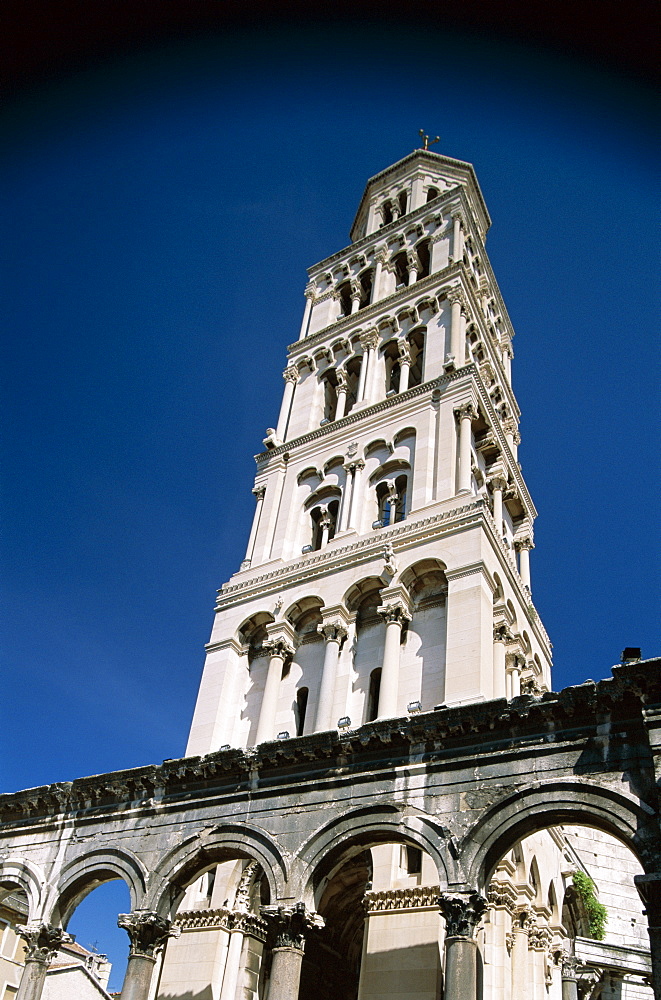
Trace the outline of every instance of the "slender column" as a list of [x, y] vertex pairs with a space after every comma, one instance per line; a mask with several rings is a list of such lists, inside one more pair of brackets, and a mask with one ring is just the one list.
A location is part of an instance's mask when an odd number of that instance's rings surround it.
[[502, 624], [494, 627], [494, 648], [493, 657], [494, 673], [493, 696], [495, 699], [507, 697], [506, 672], [506, 644], [511, 635], [510, 631], [507, 625]]
[[294, 654], [294, 647], [292, 642], [283, 637], [275, 637], [262, 646], [270, 656], [268, 671], [262, 702], [255, 741], [255, 746], [274, 738], [274, 730], [281, 676], [284, 663], [286, 659]]
[[378, 710], [378, 718], [394, 717], [397, 713], [398, 683], [401, 635], [404, 623], [411, 620], [411, 616], [407, 609], [400, 603], [378, 607], [378, 613], [386, 623], [386, 627]]
[[306, 938], [311, 931], [324, 927], [324, 920], [317, 914], [306, 910], [304, 903], [300, 902], [288, 907], [275, 905], [262, 907], [260, 912], [275, 931], [275, 942], [272, 952], [272, 963], [268, 999], [273, 1000], [297, 1000]]
[[455, 415], [460, 422], [459, 459], [459, 476], [458, 493], [470, 493], [472, 468], [471, 457], [471, 422], [478, 416], [472, 403], [466, 403], [455, 409]]
[[641, 874], [634, 876], [634, 882], [645, 908], [644, 912], [647, 918], [650, 945], [652, 969], [652, 978], [655, 1000], [661, 1000], [661, 872]]
[[445, 950], [445, 979], [444, 1000], [477, 1000], [477, 944], [474, 937], [475, 930], [483, 914], [487, 908], [487, 902], [477, 891], [456, 894], [444, 893], [439, 897], [438, 904], [446, 923]]
[[343, 466], [346, 475], [340, 512], [338, 532], [342, 532], [346, 530], [348, 526], [354, 483], [354, 479], [356, 468], [355, 463], [349, 463]]
[[299, 335], [299, 340], [304, 339], [307, 334], [315, 292], [314, 287], [308, 286], [305, 291], [306, 303], [302, 322]]
[[402, 393], [408, 389], [411, 361], [410, 346], [405, 343], [400, 346], [399, 352], [400, 366], [400, 375], [399, 392]]
[[519, 697], [521, 692], [520, 687], [520, 663], [517, 654], [506, 654], [506, 666], [508, 678], [508, 698], [514, 698]]
[[236, 991], [240, 972], [242, 950], [244, 941], [243, 922], [244, 914], [231, 914], [229, 921], [230, 925], [230, 936], [219, 1000], [235, 1000]]
[[360, 339], [364, 349], [365, 365], [365, 375], [363, 380], [363, 371], [361, 366], [361, 381], [363, 384], [362, 398], [359, 392], [359, 398], [368, 402], [371, 401], [373, 394], [373, 382], [374, 378], [373, 371], [375, 367], [376, 353], [376, 349], [378, 342], [378, 336], [377, 331], [373, 330], [362, 335]]
[[512, 954], [511, 959], [512, 983], [511, 1000], [531, 1000], [533, 993], [529, 975], [529, 956], [528, 952], [530, 921], [530, 912], [525, 909], [518, 909], [514, 915], [512, 929]]
[[352, 280], [350, 284], [351, 288], [350, 296], [351, 300], [351, 315], [355, 314], [359, 310], [363, 294], [363, 290], [360, 284], [357, 280]]
[[446, 363], [453, 360], [456, 367], [463, 367], [465, 359], [465, 340], [462, 344], [462, 333], [463, 327], [462, 312], [466, 305], [465, 294], [460, 286], [454, 286], [448, 290], [447, 299], [451, 306], [450, 357], [446, 359]]
[[381, 277], [383, 265], [387, 259], [387, 249], [384, 247], [380, 247], [377, 251], [374, 258], [375, 262], [375, 268], [372, 289], [371, 302], [373, 303], [379, 300], [380, 296], [380, 289]]
[[577, 963], [575, 958], [568, 956], [564, 956], [562, 962], [562, 1000], [578, 1000], [577, 979], [577, 973], [576, 969]]
[[61, 928], [45, 923], [17, 926], [18, 933], [27, 941], [27, 948], [24, 967], [22, 972], [16, 1000], [40, 1000], [44, 986], [49, 965], [57, 953], [62, 944], [71, 940], [70, 936]]
[[499, 537], [503, 537], [503, 494], [507, 485], [505, 479], [501, 476], [494, 476], [491, 480], [491, 485], [493, 493], [493, 515]]
[[408, 281], [409, 286], [415, 283], [421, 268], [420, 260], [415, 250], [408, 250], [407, 255]]
[[346, 628], [335, 622], [326, 622], [318, 627], [318, 632], [325, 637], [325, 651], [322, 675], [315, 724], [315, 732], [326, 731], [332, 728], [333, 723], [332, 714], [335, 690], [336, 677], [340, 646], [347, 633]]
[[261, 516], [266, 489], [265, 485], [255, 486], [252, 492], [257, 501], [245, 558], [241, 565], [241, 569], [249, 569], [254, 551], [255, 544]]
[[331, 518], [326, 507], [322, 508], [322, 515], [320, 519], [319, 524], [322, 532], [320, 546], [321, 549], [325, 548], [329, 540], [330, 529], [332, 522]]
[[534, 546], [530, 538], [526, 538], [515, 541], [515, 548], [519, 555], [519, 574], [525, 587], [530, 591], [531, 587], [530, 568], [530, 559], [529, 555], [530, 551]]
[[342, 418], [345, 414], [347, 394], [347, 382], [345, 373], [341, 371], [336, 372], [337, 378], [337, 399], [335, 419], [338, 420]]
[[294, 393], [295, 386], [298, 380], [299, 374], [296, 366], [290, 365], [284, 371], [283, 376], [285, 383], [285, 388], [282, 403], [275, 434], [276, 438], [279, 442], [284, 442]]
[[353, 485], [348, 523], [348, 528], [357, 528], [357, 521], [359, 517], [359, 509], [362, 478], [362, 473], [365, 467], [365, 462], [361, 459], [352, 464], [353, 468]]
[[452, 254], [454, 263], [460, 262], [463, 258], [463, 246], [462, 217], [460, 213], [453, 214], [453, 250]]
[[126, 930], [130, 940], [130, 950], [127, 968], [121, 993], [121, 1000], [148, 1000], [156, 958], [170, 936], [178, 936], [179, 928], [172, 928], [171, 922], [154, 911], [135, 911], [128, 914], [119, 914], [118, 919], [118, 926]]

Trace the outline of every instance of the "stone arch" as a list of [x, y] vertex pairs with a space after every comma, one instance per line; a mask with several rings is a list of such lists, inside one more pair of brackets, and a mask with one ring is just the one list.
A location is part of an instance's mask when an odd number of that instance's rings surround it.
[[52, 924], [66, 926], [73, 912], [81, 901], [94, 889], [103, 883], [119, 879], [125, 882], [129, 890], [132, 909], [140, 908], [143, 900], [148, 874], [144, 864], [133, 854], [125, 850], [111, 848], [94, 850], [72, 861], [63, 868], [50, 897], [47, 918]]
[[42, 887], [47, 883], [45, 876], [39, 867], [33, 862], [27, 859], [14, 858], [0, 861], [0, 901], [6, 892], [11, 892], [19, 890], [25, 893], [28, 903], [28, 920], [33, 921], [40, 915], [43, 899]]
[[298, 853], [298, 877], [303, 880], [296, 888], [299, 897], [314, 909], [315, 891], [324, 879], [352, 856], [378, 844], [401, 843], [420, 848], [432, 858], [437, 868], [441, 889], [445, 888], [454, 876], [453, 870], [448, 868], [450, 853], [442, 849], [449, 833], [433, 818], [421, 812], [408, 811], [405, 815], [395, 803], [382, 802], [377, 806], [370, 806], [341, 815], [319, 829], [302, 845]]
[[644, 803], [639, 804], [612, 789], [576, 779], [566, 779], [541, 783], [518, 790], [487, 811], [466, 835], [460, 849], [470, 883], [483, 887], [488, 885], [497, 863], [520, 840], [532, 832], [563, 824], [591, 826], [611, 834], [628, 846], [646, 871], [655, 869], [660, 845], [653, 810]]
[[224, 861], [242, 858], [260, 863], [268, 883], [271, 900], [286, 898], [289, 894], [286, 888], [290, 877], [289, 868], [284, 855], [272, 837], [260, 828], [241, 823], [228, 825], [198, 832], [164, 855], [156, 865], [152, 877], [152, 884], [145, 901], [145, 908], [154, 910], [164, 917], [174, 916], [188, 885], [207, 870]]

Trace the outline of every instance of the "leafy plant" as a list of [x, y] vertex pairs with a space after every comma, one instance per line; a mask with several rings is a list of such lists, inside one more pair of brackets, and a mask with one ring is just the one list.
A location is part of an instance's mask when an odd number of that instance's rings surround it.
[[579, 870], [573, 874], [573, 886], [584, 907], [588, 919], [590, 935], [594, 940], [603, 941], [605, 934], [605, 927], [608, 919], [606, 906], [599, 902], [595, 893], [595, 885], [591, 878]]

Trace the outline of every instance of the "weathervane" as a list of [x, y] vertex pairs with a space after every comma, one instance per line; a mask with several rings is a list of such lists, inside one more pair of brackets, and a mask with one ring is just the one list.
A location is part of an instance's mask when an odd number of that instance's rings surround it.
[[420, 128], [419, 134], [423, 142], [423, 146], [421, 147], [425, 150], [428, 150], [429, 146], [436, 143], [440, 141], [440, 137], [438, 135], [431, 141], [429, 135], [425, 134], [424, 130]]

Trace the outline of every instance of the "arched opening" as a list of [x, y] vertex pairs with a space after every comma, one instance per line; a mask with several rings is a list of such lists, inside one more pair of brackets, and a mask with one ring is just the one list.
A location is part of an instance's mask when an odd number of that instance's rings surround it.
[[13, 999], [17, 995], [26, 949], [26, 945], [17, 928], [28, 923], [29, 907], [27, 895], [22, 888], [9, 882], [0, 882], [0, 984], [4, 984], [4, 992], [0, 996]]
[[430, 186], [427, 191], [426, 204], [432, 201], [439, 196], [439, 191], [437, 187]]
[[394, 218], [393, 211], [393, 207], [391, 201], [387, 200], [382, 204], [381, 209], [382, 218], [383, 220], [382, 225], [384, 226], [388, 225], [392, 222]]
[[400, 360], [400, 348], [397, 340], [391, 340], [383, 347], [383, 355], [385, 360], [386, 382], [386, 395], [391, 395], [399, 392], [401, 367]]
[[339, 506], [339, 498], [334, 498], [326, 503], [315, 505], [310, 512], [312, 532], [311, 545], [313, 552], [321, 549], [335, 536]]
[[376, 668], [370, 673], [368, 694], [367, 707], [365, 717], [365, 722], [369, 722], [375, 720], [378, 715], [378, 711], [382, 672], [381, 668]]
[[362, 356], [353, 356], [346, 364], [344, 369], [346, 377], [347, 387], [345, 410], [345, 415], [351, 412], [357, 401], [357, 396], [360, 379], [360, 375], [362, 359]]
[[125, 881], [116, 878], [99, 884], [86, 895], [76, 907], [66, 925], [66, 930], [74, 939], [71, 945], [65, 944], [50, 965], [48, 975], [57, 980], [58, 991], [64, 989], [64, 995], [85, 995], [85, 989], [90, 976], [107, 992], [121, 990], [126, 968], [129, 949], [129, 942], [126, 931], [117, 926], [117, 914], [131, 912], [130, 894]]
[[495, 866], [487, 891], [489, 907], [478, 932], [478, 946], [483, 956], [484, 997], [495, 996], [498, 989], [534, 999], [563, 995], [563, 959], [570, 957], [575, 961], [579, 997], [637, 998], [652, 1000], [653, 990], [645, 981], [651, 967], [646, 919], [633, 878], [643, 870], [630, 848], [612, 834], [600, 829], [563, 823], [553, 826], [543, 826], [517, 841]]
[[382, 481], [377, 485], [376, 492], [378, 507], [378, 520], [380, 525], [385, 527], [405, 520], [407, 511], [408, 493], [408, 478], [406, 474], [400, 474], [395, 479]]
[[401, 581], [409, 592], [413, 605], [413, 615], [408, 627], [407, 640], [401, 655], [400, 670], [413, 700], [419, 700], [423, 711], [429, 711], [445, 702], [445, 679], [447, 632], [447, 582], [444, 565], [440, 560], [428, 559], [414, 564], [402, 572]]
[[396, 287], [397, 289], [407, 286], [409, 277], [407, 256], [406, 251], [400, 251], [393, 259], [392, 265], [395, 273]]
[[422, 383], [424, 374], [425, 334], [424, 328], [418, 328], [409, 334], [409, 341], [411, 353], [411, 366], [409, 374], [409, 388], [413, 387]]
[[422, 239], [415, 247], [421, 266], [416, 279], [419, 280], [428, 276], [430, 272], [430, 239]]
[[401, 191], [398, 196], [398, 200], [399, 214], [401, 216], [405, 215], [407, 210], [408, 197], [408, 193], [405, 191]]
[[299, 996], [300, 1000], [355, 1000], [362, 998], [413, 996], [420, 1000], [438, 1000], [441, 988], [442, 927], [436, 902], [439, 890], [438, 872], [432, 858], [416, 844], [372, 835], [347, 845], [337, 861], [319, 878], [315, 893], [317, 910], [325, 920], [325, 928], [306, 944]]
[[351, 285], [349, 280], [345, 280], [336, 288], [336, 294], [340, 304], [340, 312], [342, 316], [349, 316], [352, 310], [351, 293]]
[[322, 423], [334, 421], [337, 409], [337, 377], [335, 369], [331, 368], [326, 370], [321, 378], [324, 392], [324, 406]]
[[307, 687], [301, 687], [296, 692], [295, 715], [295, 734], [297, 737], [303, 735], [307, 709], [309, 690]]
[[368, 268], [359, 275], [359, 280], [363, 293], [360, 301], [359, 310], [370, 304], [372, 298], [373, 280], [373, 275], [374, 273], [372, 268]]
[[[384, 586], [383, 580], [376, 577], [370, 577], [360, 581], [351, 587], [345, 596], [344, 603], [350, 615], [356, 615], [355, 636], [351, 646], [352, 666], [352, 685], [347, 708], [347, 713], [354, 723], [360, 725], [367, 720], [368, 708], [371, 690], [378, 715], [378, 687], [374, 688], [376, 681], [372, 676], [376, 669], [375, 664], [381, 664], [385, 634], [385, 625], [377, 610], [381, 604], [381, 592]], [[376, 712], [373, 706], [369, 711]]]

